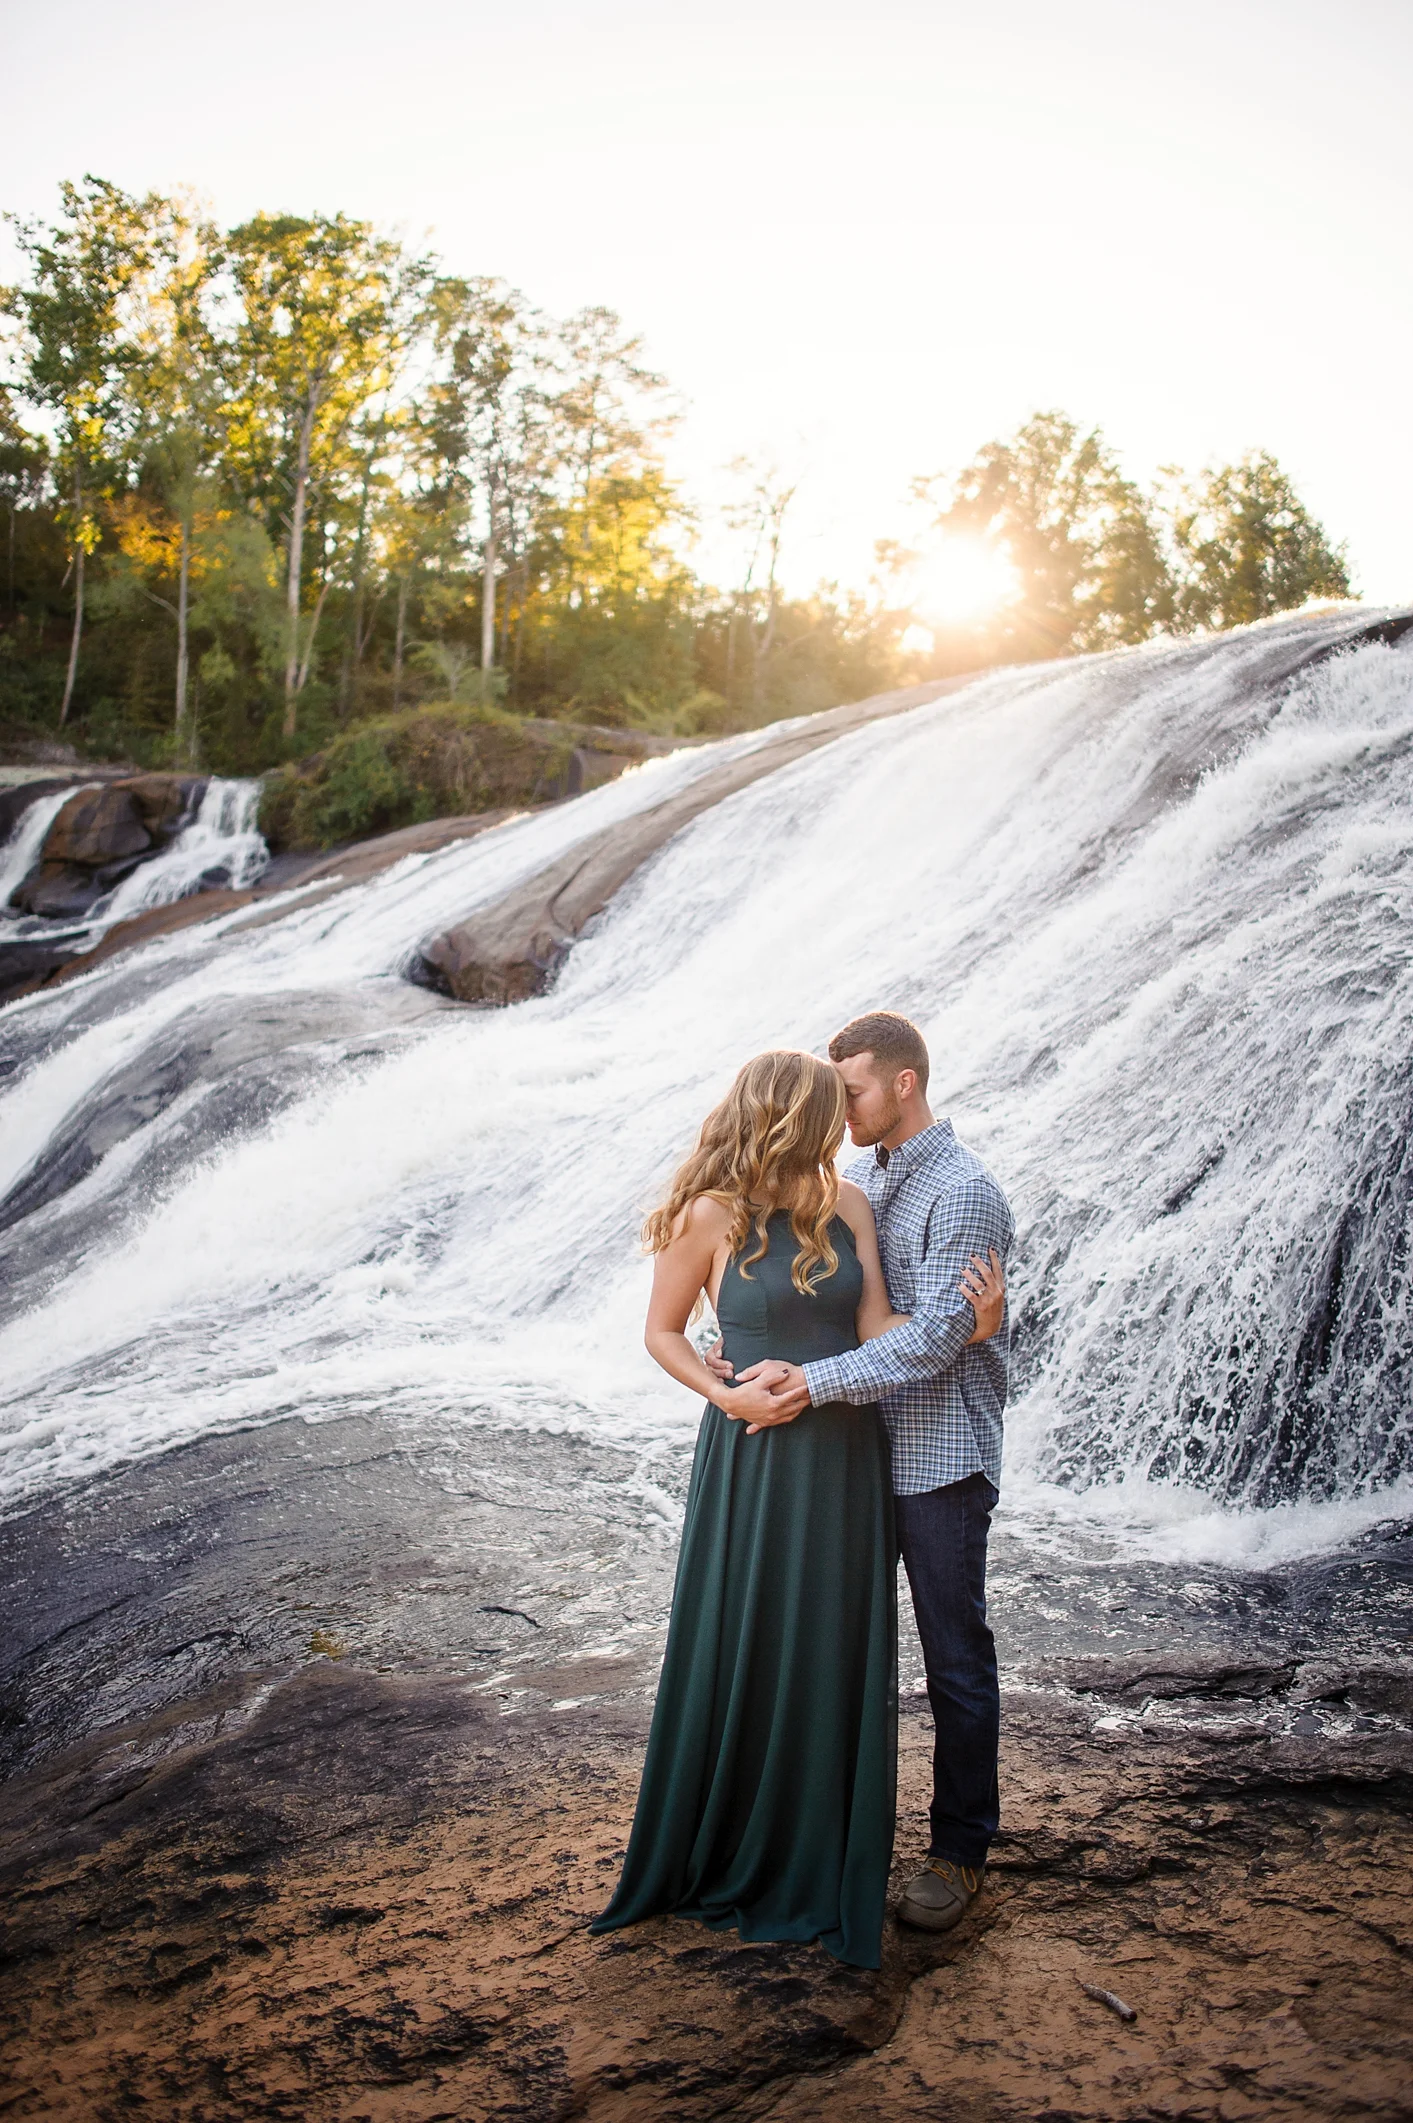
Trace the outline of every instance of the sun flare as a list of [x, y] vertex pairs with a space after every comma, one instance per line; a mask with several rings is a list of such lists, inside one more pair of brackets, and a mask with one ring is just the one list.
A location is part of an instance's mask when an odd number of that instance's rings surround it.
[[1006, 603], [1018, 587], [1015, 570], [1003, 551], [976, 538], [954, 536], [919, 556], [909, 577], [909, 603], [919, 621], [932, 626], [954, 626], [983, 619]]

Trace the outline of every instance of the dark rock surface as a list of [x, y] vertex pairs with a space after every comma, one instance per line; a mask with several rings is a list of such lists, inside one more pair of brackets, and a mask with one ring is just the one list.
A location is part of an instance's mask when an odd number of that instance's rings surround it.
[[76, 920], [142, 862], [167, 847], [194, 815], [206, 786], [206, 779], [154, 773], [104, 782], [78, 790], [61, 808], [48, 829], [38, 863], [12, 895], [12, 904], [22, 912], [57, 920]]
[[[4, 1983], [0, 2026], [11, 2116], [72, 2118], [511, 2119], [743, 2118], [1196, 2119], [1407, 2117], [1413, 2053], [1407, 2004], [1413, 1767], [1407, 1719], [1413, 1542], [1389, 1537], [1323, 1562], [1265, 1574], [1114, 1562], [1031, 1546], [1000, 1524], [993, 1597], [1006, 1677], [1003, 1826], [983, 1904], [941, 1941], [890, 1928], [878, 1976], [841, 1969], [816, 1948], [752, 1947], [668, 1918], [595, 1942], [584, 1927], [612, 1887], [629, 1821], [674, 1561], [663, 1496], [682, 1493], [685, 1450], [647, 1461], [579, 1439], [504, 1428], [490, 1412], [422, 1423], [355, 1413], [202, 1439], [46, 1500], [4, 1528], [8, 1783], [1, 1788]], [[930, 1733], [911, 1644], [905, 1653], [898, 1874], [921, 1850]], [[1125, 2025], [1082, 1984], [1120, 1996], [1138, 2015]]]
[[[668, 1917], [598, 1941], [585, 1928], [612, 1888], [631, 1815], [645, 1713], [611, 1705], [536, 1705], [512, 1716], [453, 1681], [374, 1673], [331, 1659], [212, 1691], [172, 1714], [114, 1732], [0, 1795], [6, 1832], [3, 2026], [9, 2114], [26, 2117], [403, 2119], [844, 2118], [1250, 2118], [1406, 2118], [1413, 2045], [1407, 2009], [1409, 1810], [1399, 1781], [1290, 1750], [1280, 1765], [1188, 1735], [1137, 1743], [1099, 1735], [1083, 1712], [1051, 1693], [1010, 1692], [1003, 1763], [1008, 1822], [978, 1911], [942, 1940], [889, 1926], [879, 1974], [844, 1970], [816, 1948], [745, 1945]], [[929, 1733], [918, 1705], [907, 1705], [901, 1730], [901, 1877], [921, 1844]], [[1118, 1995], [1137, 2017], [1123, 2026], [1083, 1984]]]
[[135, 778], [140, 771], [129, 764], [114, 763], [87, 765], [79, 762], [68, 747], [37, 747], [47, 760], [50, 753], [64, 755], [54, 760], [51, 771], [43, 771], [40, 763], [21, 780], [0, 783], [0, 845], [9, 838], [26, 810], [35, 799], [55, 793], [61, 788]]
[[42, 944], [49, 957], [27, 961], [19, 955], [27, 947], [15, 944], [0, 945], [0, 1003], [80, 975], [135, 946], [248, 907], [254, 911], [241, 928], [252, 928], [281, 917], [280, 895], [300, 888], [299, 906], [308, 907], [374, 875], [410, 855], [431, 852], [500, 825], [517, 813], [497, 811], [429, 821], [330, 852], [286, 854], [273, 859], [256, 886], [239, 890], [210, 888], [114, 924], [91, 949]]
[[33, 937], [13, 942], [0, 942], [0, 1002], [33, 990], [45, 984], [71, 962], [76, 954], [72, 941], [67, 945], [40, 937]]

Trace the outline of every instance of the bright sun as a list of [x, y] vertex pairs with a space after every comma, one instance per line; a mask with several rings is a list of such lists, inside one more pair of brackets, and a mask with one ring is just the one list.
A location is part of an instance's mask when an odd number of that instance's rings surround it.
[[952, 626], [982, 619], [1006, 602], [1016, 589], [1017, 579], [1011, 563], [1001, 551], [974, 538], [954, 536], [920, 556], [909, 577], [909, 605], [920, 621], [935, 626]]

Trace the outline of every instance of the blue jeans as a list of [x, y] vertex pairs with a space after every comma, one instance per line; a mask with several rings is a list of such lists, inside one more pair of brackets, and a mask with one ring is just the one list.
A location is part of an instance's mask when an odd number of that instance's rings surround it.
[[961, 1481], [918, 1494], [895, 1497], [898, 1542], [909, 1581], [922, 1649], [935, 1733], [930, 1855], [977, 1868], [983, 1866], [999, 1820], [997, 1766], [1000, 1709], [995, 1644], [986, 1620], [985, 1578], [988, 1525], [999, 1494], [984, 1474], [976, 1473]]

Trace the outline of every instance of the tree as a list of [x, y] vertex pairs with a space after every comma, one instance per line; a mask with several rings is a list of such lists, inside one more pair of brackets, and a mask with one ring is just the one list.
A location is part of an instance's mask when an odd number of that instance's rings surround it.
[[502, 556], [514, 559], [533, 532], [551, 470], [545, 378], [547, 354], [544, 322], [519, 294], [497, 279], [441, 279], [434, 287], [430, 305], [438, 371], [430, 391], [424, 431], [428, 449], [439, 470], [448, 530], [453, 540], [473, 537], [471, 526], [479, 523], [480, 593], [480, 665], [486, 697], [496, 660], [497, 582]]
[[0, 386], [0, 500], [7, 513], [5, 572], [7, 613], [13, 614], [15, 606], [16, 511], [37, 509], [46, 493], [49, 474], [49, 454], [41, 439], [31, 436], [18, 420], [10, 393]]
[[[1064, 413], [1053, 411], [1035, 414], [1010, 440], [989, 443], [951, 485], [937, 519], [943, 530], [971, 532], [1002, 545], [1020, 580], [1015, 604], [1002, 617], [1000, 655], [1027, 659], [1140, 642], [1172, 618], [1172, 586], [1157, 527], [1141, 492], [1122, 475], [1098, 428], [1084, 435]], [[914, 487], [920, 498], [935, 499], [941, 480], [922, 480]]]
[[750, 703], [757, 710], [763, 701], [766, 668], [775, 642], [780, 599], [779, 564], [785, 519], [797, 491], [797, 482], [786, 482], [776, 466], [742, 457], [732, 461], [731, 473], [750, 482], [748, 491], [724, 511], [731, 528], [745, 535], [748, 552], [742, 587], [732, 596], [727, 637], [725, 684], [728, 702], [736, 699], [736, 643], [743, 625], [750, 662]]
[[609, 464], [644, 454], [651, 435], [660, 435], [672, 424], [669, 416], [648, 411], [645, 403], [666, 390], [665, 378], [642, 365], [642, 336], [626, 333], [617, 313], [603, 306], [589, 306], [558, 327], [557, 354], [561, 382], [553, 404], [562, 439], [562, 456], [575, 494], [582, 500]]
[[1207, 471], [1190, 487], [1178, 489], [1171, 510], [1171, 530], [1179, 578], [1177, 597], [1179, 623], [1183, 630], [1228, 628], [1297, 608], [1314, 599], [1349, 597], [1351, 587], [1345, 548], [1332, 546], [1323, 528], [1307, 511], [1275, 458], [1266, 452], [1249, 452], [1238, 464]]
[[347, 468], [349, 431], [358, 414], [389, 385], [400, 348], [400, 297], [405, 301], [406, 263], [398, 245], [343, 215], [308, 219], [261, 214], [231, 232], [224, 249], [240, 310], [230, 349], [229, 447], [256, 505], [279, 520], [285, 532], [284, 738], [295, 739], [299, 696], [308, 681], [329, 568], [306, 630], [303, 624], [306, 537], [312, 500], [327, 502]]
[[70, 547], [75, 589], [71, 640], [59, 717], [66, 723], [74, 695], [84, 623], [86, 566], [101, 536], [96, 504], [115, 476], [124, 440], [124, 417], [131, 409], [123, 384], [137, 353], [126, 327], [125, 299], [146, 261], [146, 227], [150, 203], [135, 200], [109, 182], [88, 176], [79, 184], [62, 184], [63, 216], [53, 228], [34, 222], [16, 222], [18, 245], [31, 270], [29, 285], [5, 290], [0, 308], [19, 325], [25, 344], [24, 394], [51, 421], [55, 433], [57, 477], [64, 500], [60, 509]]
[[210, 529], [220, 517], [217, 471], [223, 437], [224, 376], [210, 308], [218, 255], [216, 228], [181, 201], [152, 198], [144, 203], [143, 256], [131, 292], [133, 355], [126, 372], [126, 390], [132, 402], [132, 449], [140, 482], [155, 486], [161, 506], [154, 509], [140, 494], [127, 495], [113, 511], [120, 550], [141, 576], [166, 576], [174, 594], [167, 598], [144, 579], [143, 594], [171, 614], [176, 627], [175, 738], [179, 753], [194, 761], [195, 731], [189, 714], [190, 626], [193, 569], [204, 572], [204, 559], [194, 557], [199, 515]]

